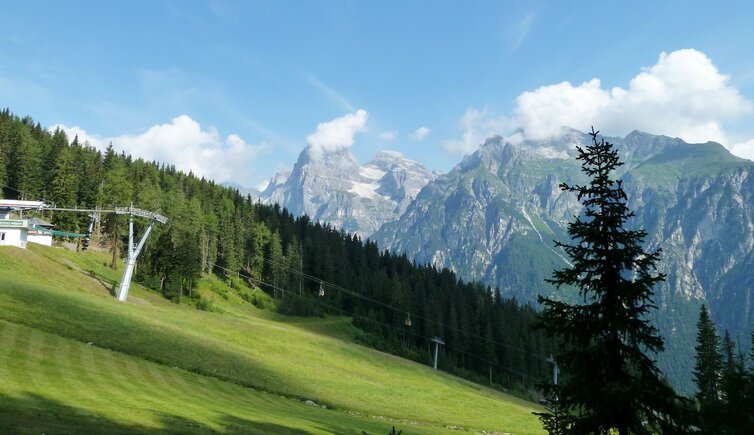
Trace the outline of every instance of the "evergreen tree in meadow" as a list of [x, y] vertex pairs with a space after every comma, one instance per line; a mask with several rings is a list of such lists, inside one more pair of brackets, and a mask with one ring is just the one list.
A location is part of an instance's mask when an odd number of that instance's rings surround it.
[[586, 185], [561, 184], [561, 190], [575, 193], [583, 206], [582, 214], [567, 226], [572, 243], [555, 243], [571, 257], [572, 266], [554, 272], [550, 282], [560, 289], [577, 288], [581, 302], [570, 304], [560, 299], [538, 297], [544, 309], [540, 318], [540, 326], [560, 343], [556, 356], [562, 375], [557, 391], [559, 401], [557, 410], [539, 414], [545, 426], [554, 433], [674, 433], [679, 431], [677, 396], [665, 381], [650, 354], [661, 352], [665, 347], [658, 331], [646, 317], [655, 307], [652, 299], [654, 286], [665, 277], [655, 271], [660, 252], [647, 252], [641, 247], [647, 232], [627, 229], [626, 224], [633, 214], [626, 205], [627, 198], [620, 181], [612, 178], [613, 171], [622, 165], [616, 149], [592, 130], [592, 144], [577, 148], [578, 158], [589, 181]]

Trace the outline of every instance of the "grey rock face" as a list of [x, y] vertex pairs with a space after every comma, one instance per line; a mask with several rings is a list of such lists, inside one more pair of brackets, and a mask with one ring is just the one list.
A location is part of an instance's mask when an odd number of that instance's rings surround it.
[[[679, 139], [634, 132], [623, 138], [609, 138], [618, 148], [625, 163], [617, 175], [624, 180], [630, 207], [637, 215], [630, 224], [647, 230], [647, 249], [662, 249], [662, 272], [667, 274], [667, 282], [657, 289], [655, 301], [659, 307], [657, 322], [666, 336], [668, 350], [660, 360], [678, 386], [687, 391], [693, 357], [694, 327], [700, 302], [707, 303], [719, 325], [734, 332], [748, 332], [754, 322], [754, 200], [754, 162], [734, 157], [718, 143], [688, 144]], [[574, 196], [559, 190], [560, 182], [577, 183], [585, 181], [575, 157], [575, 145], [588, 143], [589, 137], [574, 130], [567, 130], [562, 137], [549, 141], [526, 141], [513, 145], [498, 137], [492, 138], [448, 173], [429, 183], [398, 221], [385, 224], [373, 237], [383, 248], [406, 253], [410, 258], [453, 269], [466, 279], [478, 279], [498, 287], [505, 296], [513, 296], [522, 301], [534, 302], [538, 294], [553, 294], [555, 290], [544, 282], [554, 269], [567, 265], [565, 254], [554, 247], [553, 240], [568, 240], [566, 226], [582, 208]], [[560, 297], [574, 297], [565, 292]]]
[[380, 152], [370, 161], [362, 166], [347, 149], [326, 153], [307, 147], [300, 155], [292, 171], [275, 175], [261, 197], [266, 201], [279, 204], [295, 215], [309, 215], [312, 219], [330, 223], [346, 231], [359, 234], [363, 238], [368, 237], [383, 224], [398, 218], [424, 185], [438, 176], [418, 163], [404, 158], [400, 153], [388, 151]]

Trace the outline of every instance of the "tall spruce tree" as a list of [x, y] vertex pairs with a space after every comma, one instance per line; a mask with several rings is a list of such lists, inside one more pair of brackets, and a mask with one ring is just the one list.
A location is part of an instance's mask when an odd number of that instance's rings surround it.
[[[132, 188], [132, 184], [129, 180], [129, 174], [122, 162], [113, 159], [104, 177], [100, 191], [100, 197], [99, 202], [101, 206], [113, 208], [119, 206], [121, 207], [129, 205], [133, 195]], [[117, 264], [117, 260], [119, 253], [121, 238], [125, 233], [126, 226], [124, 217], [112, 213], [108, 213], [103, 215], [102, 230], [106, 238], [106, 244], [110, 247], [112, 255], [111, 264], [111, 268], [115, 271]], [[108, 154], [112, 152], [112, 147], [108, 147]]]
[[567, 226], [572, 243], [555, 243], [571, 257], [572, 265], [554, 272], [549, 282], [559, 289], [578, 288], [581, 303], [570, 304], [560, 299], [538, 297], [543, 306], [539, 326], [558, 339], [559, 346], [556, 358], [563, 375], [557, 390], [558, 409], [539, 414], [546, 428], [556, 433], [676, 433], [680, 426], [677, 409], [677, 395], [665, 381], [649, 353], [661, 352], [665, 347], [658, 331], [646, 317], [655, 307], [652, 298], [654, 285], [663, 280], [665, 275], [655, 272], [660, 252], [645, 252], [642, 247], [646, 231], [625, 229], [627, 222], [633, 215], [626, 205], [627, 198], [620, 180], [611, 179], [612, 172], [621, 165], [617, 150], [591, 129], [592, 143], [585, 147], [577, 147], [578, 158], [582, 163], [582, 171], [590, 178], [587, 185], [560, 184], [562, 190], [575, 193], [583, 206], [582, 214]]
[[[65, 147], [61, 149], [57, 156], [57, 160], [54, 166], [54, 172], [51, 179], [50, 194], [50, 199], [59, 207], [73, 207], [77, 206], [77, 200], [80, 178], [80, 173], [77, 167], [77, 160], [74, 148]], [[74, 232], [78, 231], [79, 216], [71, 212], [58, 212], [53, 215], [52, 223], [56, 225], [58, 229], [65, 231]]]
[[710, 318], [706, 306], [702, 305], [699, 319], [697, 323], [697, 330], [696, 361], [693, 373], [697, 388], [696, 398], [698, 402], [699, 416], [699, 426], [704, 432], [712, 433], [716, 425], [717, 417], [721, 403], [721, 379], [722, 361], [720, 351], [720, 340], [715, 326]]
[[723, 361], [721, 389], [722, 393], [722, 410], [715, 429], [715, 433], [724, 434], [745, 434], [750, 433], [754, 422], [754, 411], [747, 407], [746, 390], [746, 372], [744, 364], [744, 358], [740, 348], [736, 348], [728, 330], [726, 329], [722, 343], [724, 363]]

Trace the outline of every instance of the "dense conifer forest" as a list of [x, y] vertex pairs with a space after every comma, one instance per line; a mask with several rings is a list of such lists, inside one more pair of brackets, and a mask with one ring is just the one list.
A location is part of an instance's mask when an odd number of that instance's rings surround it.
[[[546, 358], [552, 347], [543, 333], [530, 327], [537, 315], [532, 307], [498, 297], [497, 291], [478, 283], [463, 282], [453, 272], [411, 262], [406, 256], [380, 251], [376, 244], [305, 217], [295, 217], [277, 205], [261, 204], [233, 189], [176, 169], [169, 165], [135, 159], [108, 147], [104, 153], [58, 130], [51, 132], [29, 117], [20, 118], [6, 109], [0, 113], [0, 182], [4, 198], [43, 200], [58, 207], [110, 209], [132, 203], [136, 207], [159, 212], [169, 218], [168, 225], [157, 226], [149, 238], [137, 265], [136, 280], [177, 303], [190, 302], [203, 309], [211, 309], [210, 303], [192, 290], [198, 278], [211, 272], [228, 280], [249, 302], [257, 302], [253, 292], [260, 289], [277, 299], [277, 308], [284, 313], [307, 316], [342, 315], [352, 316], [365, 344], [430, 365], [434, 351], [431, 339], [437, 335], [445, 341], [440, 354], [440, 368], [485, 383], [529, 388], [550, 374]], [[95, 227], [93, 240], [119, 258], [127, 233], [127, 217], [105, 213]], [[86, 233], [92, 220], [88, 214], [58, 211], [41, 215], [63, 232]], [[78, 238], [78, 249], [86, 249], [87, 241]], [[137, 234], [142, 232], [144, 222], [137, 222]]]

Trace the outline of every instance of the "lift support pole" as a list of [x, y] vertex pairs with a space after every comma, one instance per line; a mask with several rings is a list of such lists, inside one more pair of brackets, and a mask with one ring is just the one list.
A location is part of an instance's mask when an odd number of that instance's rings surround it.
[[435, 343], [434, 362], [433, 368], [437, 371], [438, 359], [438, 354], [439, 346], [445, 344], [443, 340], [439, 337], [435, 336], [431, 341]]
[[129, 222], [129, 230], [128, 255], [126, 267], [122, 280], [121, 280], [118, 300], [123, 301], [127, 300], [128, 292], [136, 260], [142, 249], [144, 244], [154, 225], [154, 220], [151, 221], [144, 234], [141, 238], [137, 246], [134, 246], [133, 241], [133, 217], [130, 217]]
[[547, 360], [547, 362], [553, 364], [553, 383], [556, 388], [556, 392], [553, 398], [553, 410], [557, 410], [558, 401], [559, 399], [557, 395], [558, 376], [559, 372], [559, 368], [557, 362], [551, 354]]
[[[127, 262], [123, 277], [121, 281], [118, 297], [118, 301], [126, 301], [136, 261], [156, 221], [164, 224], [168, 220], [164, 216], [154, 213], [134, 208], [132, 206], [128, 208], [116, 208], [116, 214], [129, 214], [129, 230], [128, 253]], [[142, 236], [137, 245], [134, 245], [133, 226], [133, 216], [135, 215], [150, 218], [150, 223], [145, 232]]]

